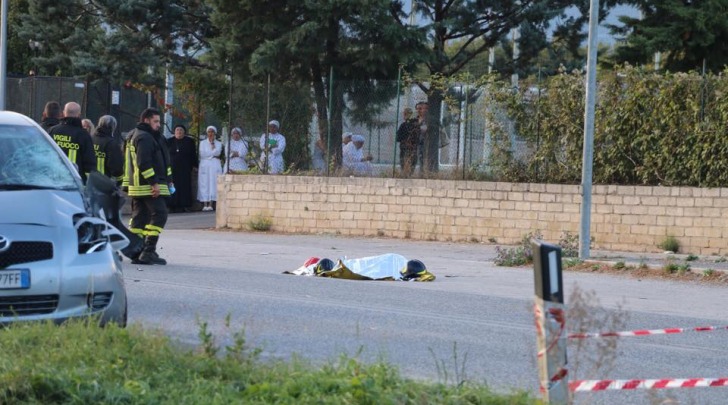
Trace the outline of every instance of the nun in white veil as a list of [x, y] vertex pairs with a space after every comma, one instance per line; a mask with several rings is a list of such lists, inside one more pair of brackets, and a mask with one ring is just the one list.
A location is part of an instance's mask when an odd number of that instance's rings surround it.
[[238, 127], [232, 128], [229, 150], [226, 161], [224, 171], [225, 173], [232, 172], [241, 172], [249, 170], [245, 159], [248, 153], [248, 149], [246, 141], [242, 139], [242, 130]]

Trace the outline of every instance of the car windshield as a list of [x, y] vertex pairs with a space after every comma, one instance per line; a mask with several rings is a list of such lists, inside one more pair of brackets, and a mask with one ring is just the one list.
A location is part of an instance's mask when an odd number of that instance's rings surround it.
[[64, 162], [62, 157], [40, 130], [34, 126], [11, 125], [0, 125], [0, 190], [45, 188], [60, 189], [69, 189], [78, 187], [72, 171]]

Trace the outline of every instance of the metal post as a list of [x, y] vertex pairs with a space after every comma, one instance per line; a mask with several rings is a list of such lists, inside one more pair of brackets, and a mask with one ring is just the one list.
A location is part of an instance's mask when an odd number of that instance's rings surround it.
[[597, 33], [599, 0], [590, 0], [590, 18], [588, 38], [587, 81], [585, 107], [584, 139], [582, 165], [582, 197], [579, 242], [579, 258], [583, 260], [590, 258], [590, 231], [592, 196], [593, 158], [594, 129], [596, 89]]
[[400, 65], [398, 70], [397, 83], [397, 105], [395, 115], [395, 136], [393, 144], [393, 161], [392, 176], [394, 177], [396, 173], [396, 153], [397, 149], [396, 134], [399, 128], [400, 106], [400, 101], [401, 99], [400, 94], [401, 76], [402, 66]]
[[168, 66], [166, 70], [165, 85], [165, 90], [164, 123], [164, 133], [165, 138], [169, 138], [172, 136], [173, 116], [171, 110], [174, 101], [174, 77], [173, 73], [169, 70]]
[[264, 146], [263, 150], [265, 151], [264, 168], [264, 174], [268, 174], [269, 171], [268, 164], [269, 155], [270, 151], [268, 150], [269, 146], [269, 132], [270, 112], [270, 74], [268, 74], [267, 81], [267, 89], [266, 118], [265, 127], [266, 129]]
[[521, 36], [520, 27], [516, 27], [511, 30], [512, 42], [513, 40], [512, 48], [513, 56], [512, 61], [513, 59], [514, 70], [511, 78], [513, 90], [517, 90], [519, 87], [519, 81], [518, 66], [520, 55], [519, 41]]
[[568, 376], [566, 348], [565, 312], [562, 275], [561, 248], [538, 240], [531, 240], [534, 260], [535, 292], [535, 318], [536, 318], [540, 390], [545, 404], [569, 404]]
[[233, 81], [234, 73], [233, 64], [230, 64], [230, 79], [229, 83], [228, 118], [228, 135], [226, 153], [227, 154], [225, 159], [227, 169], [226, 174], [230, 174], [230, 166], [229, 161], [231, 156], [230, 145], [232, 136], [231, 133], [232, 129], [234, 126], [232, 121], [233, 113]]
[[5, 106], [7, 71], [7, 24], [8, 4], [9, 0], [1, 0], [2, 15], [0, 18], [0, 111], [5, 110]]
[[461, 84], [460, 87], [459, 103], [458, 132], [458, 151], [456, 161], [456, 167], [462, 165], [463, 171], [465, 167], [465, 111], [466, 105], [464, 99], [464, 95], [467, 94], [467, 88], [465, 84]]

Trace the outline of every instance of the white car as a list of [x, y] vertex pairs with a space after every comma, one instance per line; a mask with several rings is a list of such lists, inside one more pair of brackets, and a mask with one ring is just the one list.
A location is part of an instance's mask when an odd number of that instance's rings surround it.
[[127, 299], [118, 250], [124, 248], [130, 241], [106, 220], [104, 214], [92, 200], [93, 190], [85, 190], [77, 171], [60, 149], [41, 127], [28, 117], [3, 110], [0, 114], [0, 325], [18, 321], [52, 320], [58, 322], [77, 317], [97, 316], [100, 323], [115, 322], [124, 326], [127, 319]]

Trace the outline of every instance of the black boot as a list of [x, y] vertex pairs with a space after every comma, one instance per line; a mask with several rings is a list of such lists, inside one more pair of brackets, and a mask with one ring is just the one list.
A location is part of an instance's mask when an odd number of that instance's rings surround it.
[[167, 264], [166, 260], [162, 258], [154, 251], [148, 251], [144, 250], [141, 254], [136, 261], [137, 261], [137, 264], [163, 265]]
[[166, 260], [160, 257], [156, 252], [156, 247], [159, 237], [157, 236], [146, 236], [144, 244], [144, 248], [140, 255], [131, 262], [134, 264], [163, 265], [167, 264]]

